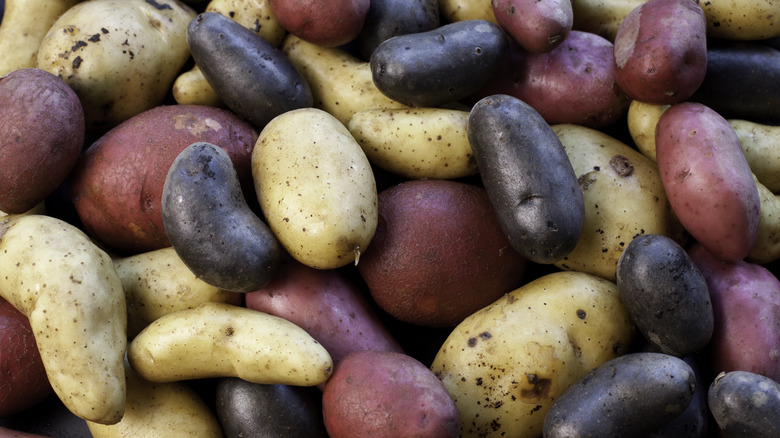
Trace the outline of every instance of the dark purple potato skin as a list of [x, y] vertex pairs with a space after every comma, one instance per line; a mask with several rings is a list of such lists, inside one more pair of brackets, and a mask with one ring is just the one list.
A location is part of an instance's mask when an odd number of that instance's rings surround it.
[[708, 404], [717, 424], [726, 437], [737, 437], [766, 438], [780, 436], [780, 419], [777, 414], [780, 410], [780, 383], [768, 377], [758, 374], [745, 371], [734, 371], [718, 375], [710, 385], [708, 393]]

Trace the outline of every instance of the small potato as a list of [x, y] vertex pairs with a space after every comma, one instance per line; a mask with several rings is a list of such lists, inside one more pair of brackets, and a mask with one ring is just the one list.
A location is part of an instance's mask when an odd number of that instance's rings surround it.
[[283, 27], [289, 32], [304, 40], [323, 47], [334, 47], [346, 44], [355, 39], [360, 33], [369, 10], [370, 0], [351, 0], [347, 1], [335, 0], [268, 0], [271, 9]]
[[630, 135], [637, 149], [645, 156], [655, 162], [657, 162], [656, 152], [655, 135], [658, 120], [663, 113], [671, 105], [660, 105], [647, 103], [636, 100], [632, 100], [627, 113], [627, 122]]
[[780, 419], [777, 415], [780, 410], [780, 383], [768, 377], [746, 371], [733, 371], [727, 373], [723, 372], [716, 376], [709, 388], [708, 397], [708, 403], [716, 423], [724, 436], [739, 436], [761, 438], [772, 438], [780, 435]]
[[573, 9], [571, 0], [555, 0], [549, 1], [527, 0], [492, 0], [493, 11], [499, 26], [522, 47], [526, 50], [533, 53], [542, 53], [550, 51], [562, 43], [569, 34], [573, 25]]

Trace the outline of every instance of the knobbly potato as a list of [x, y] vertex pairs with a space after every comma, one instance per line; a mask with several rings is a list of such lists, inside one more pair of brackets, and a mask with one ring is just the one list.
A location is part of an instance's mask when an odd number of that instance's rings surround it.
[[332, 0], [305, 1], [273, 0], [268, 0], [272, 10], [282, 26], [290, 33], [302, 39], [323, 47], [334, 47], [346, 44], [355, 39], [362, 30], [364, 22], [369, 10], [370, 0], [352, 0], [348, 1]]
[[618, 29], [625, 18], [630, 12], [649, 0], [577, 0], [572, 2], [573, 12], [573, 29], [596, 34], [612, 42], [614, 42]]
[[351, 118], [346, 126], [358, 142], [371, 163], [385, 170], [409, 179], [425, 178], [444, 179], [455, 179], [474, 175], [478, 172], [476, 163], [468, 137], [467, 129], [469, 112], [463, 110], [439, 108], [418, 108], [414, 109], [368, 109], [357, 112]]
[[708, 395], [708, 404], [715, 420], [720, 430], [724, 436], [739, 436], [761, 438], [770, 438], [780, 435], [780, 420], [776, 414], [780, 409], [780, 383], [772, 379], [762, 375], [745, 371], [734, 371], [726, 373], [721, 373], [714, 379], [709, 388]]
[[354, 42], [363, 59], [368, 60], [374, 49], [382, 42], [394, 36], [429, 31], [439, 27], [441, 23], [438, 0], [372, 0], [361, 31]]
[[130, 364], [143, 378], [151, 382], [166, 382], [219, 377], [236, 377], [255, 383], [312, 386], [325, 382], [332, 374], [333, 362], [326, 350], [300, 327], [284, 319], [243, 307], [229, 304], [208, 302], [191, 309], [183, 310], [163, 316], [149, 325], [130, 342], [127, 353]]
[[772, 0], [745, 0], [715, 1], [695, 0], [702, 9], [707, 19], [707, 34], [711, 37], [730, 40], [761, 40], [780, 36], [780, 29], [777, 25], [777, 18], [780, 14], [780, 4]]
[[115, 424], [121, 419], [125, 409], [126, 386], [123, 359], [127, 345], [126, 322], [127, 312], [121, 281], [109, 256], [76, 227], [62, 220], [44, 215], [10, 215], [0, 220], [0, 294], [29, 319], [47, 375], [54, 391], [68, 409], [81, 418], [103, 424]]
[[376, 230], [378, 218], [376, 182], [368, 159], [350, 132], [335, 117], [320, 109], [305, 108], [287, 112], [274, 118], [261, 132], [252, 153], [252, 172], [258, 201], [268, 224], [283, 247], [295, 258], [306, 265], [320, 269], [341, 267], [353, 262], [357, 264], [361, 253], [367, 248]]
[[490, 0], [438, 0], [438, 4], [440, 11], [442, 21], [446, 23], [475, 19], [482, 19], [498, 24]]
[[545, 414], [570, 385], [601, 364], [627, 352], [633, 337], [633, 327], [628, 313], [619, 298], [619, 292], [615, 283], [586, 273], [557, 271], [529, 282], [467, 318], [455, 328], [441, 346], [430, 368], [444, 383], [459, 408], [461, 417], [461, 437], [491, 436], [541, 436]]
[[493, 0], [492, 4], [494, 15], [499, 26], [522, 47], [526, 50], [533, 53], [550, 51], [562, 43], [569, 34], [573, 25], [573, 17], [572, 0], [539, 1], [535, 0]]
[[80, 2], [66, 11], [55, 21], [42, 41], [37, 55], [36, 66], [62, 78], [72, 87], [82, 102], [88, 133], [102, 133], [135, 115], [161, 104], [178, 74], [190, 56], [186, 41], [186, 28], [195, 15], [193, 9], [178, 0], [147, 1], [143, 0], [96, 0]]

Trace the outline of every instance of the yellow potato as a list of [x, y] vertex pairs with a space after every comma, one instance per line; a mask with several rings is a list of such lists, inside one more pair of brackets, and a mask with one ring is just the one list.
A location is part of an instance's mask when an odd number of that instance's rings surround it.
[[627, 114], [627, 125], [632, 139], [638, 151], [653, 161], [656, 161], [655, 134], [657, 122], [661, 115], [670, 105], [659, 105], [633, 100], [629, 106]]
[[115, 268], [121, 280], [127, 301], [128, 337], [131, 339], [150, 323], [167, 314], [180, 310], [193, 308], [204, 302], [223, 302], [238, 305], [242, 300], [242, 294], [224, 291], [208, 284], [196, 277], [184, 263], [172, 247], [166, 248], [114, 259]]
[[572, 253], [554, 265], [562, 269], [587, 272], [615, 282], [617, 263], [624, 249], [637, 234], [660, 234], [681, 242], [685, 231], [672, 210], [665, 192], [656, 163], [617, 139], [594, 129], [572, 124], [561, 124], [552, 126], [562, 143], [578, 178], [585, 205], [585, 220], [580, 238]]
[[314, 108], [304, 108], [283, 113], [271, 120], [260, 133], [252, 154], [252, 173], [259, 204], [270, 228], [290, 255], [305, 265], [319, 269], [331, 269], [358, 262], [360, 253], [367, 248], [375, 232], [378, 221], [377, 189], [370, 163], [360, 146], [345, 126], [327, 112]]
[[332, 372], [333, 362], [328, 352], [303, 329], [285, 319], [243, 307], [222, 303], [206, 302], [193, 309], [182, 310], [161, 317], [148, 326], [130, 342], [128, 349], [128, 361], [141, 377], [152, 382], [170, 382], [193, 379], [221, 377], [235, 377], [259, 384], [286, 384], [300, 386], [313, 386], [325, 382]]
[[780, 36], [780, 27], [778, 23], [780, 15], [780, 2], [773, 0], [695, 0], [704, 12], [707, 22], [707, 36], [732, 40], [761, 40]]
[[475, 19], [483, 19], [497, 24], [497, 22], [493, 9], [491, 0], [438, 0], [441, 19], [443, 23], [449, 23], [459, 21]]
[[628, 313], [621, 302], [616, 284], [598, 277], [580, 272], [555, 272], [526, 284], [465, 319], [449, 335], [434, 358], [431, 370], [442, 380], [461, 411], [461, 437], [541, 437], [544, 416], [554, 401], [572, 384], [589, 371], [610, 359], [626, 353], [630, 345], [634, 330]]
[[226, 108], [226, 106], [209, 82], [204, 77], [199, 67], [195, 65], [190, 70], [179, 75], [174, 82], [172, 88], [172, 94], [177, 104], [184, 105], [201, 105], [222, 108]]
[[281, 50], [289, 59], [310, 85], [314, 99], [314, 106], [329, 113], [345, 125], [354, 114], [365, 109], [384, 108], [392, 109], [408, 107], [384, 95], [374, 84], [369, 63], [360, 59], [341, 48], [327, 48], [310, 43], [290, 34], [283, 41]]
[[81, 0], [5, 0], [5, 7], [0, 26], [0, 77], [17, 69], [35, 67], [38, 50], [41, 43], [50, 28], [61, 14]]
[[572, 2], [573, 16], [573, 29], [593, 33], [601, 36], [614, 43], [617, 30], [630, 11], [649, 0], [577, 0]]
[[222, 428], [216, 416], [198, 393], [184, 382], [152, 383], [142, 378], [125, 362], [127, 388], [126, 407], [125, 415], [119, 423], [111, 425], [87, 422], [88, 429], [94, 438], [178, 437], [188, 437], [219, 438], [223, 436]]
[[474, 175], [478, 172], [467, 134], [469, 111], [439, 108], [418, 108], [416, 109], [371, 109], [358, 112], [348, 122], [347, 127], [358, 142], [370, 161], [375, 165], [390, 172], [412, 179], [424, 178], [451, 179]]
[[29, 319], [44, 366], [55, 393], [69, 410], [83, 419], [104, 424], [113, 424], [120, 421], [124, 412], [126, 390], [123, 360], [127, 343], [126, 330], [126, 307], [120, 279], [109, 256], [95, 245], [84, 233], [74, 226], [59, 219], [43, 215], [8, 215], [0, 220], [0, 294]]
[[760, 199], [760, 208], [761, 218], [760, 218], [758, 235], [755, 243], [749, 252], [747, 258], [751, 262], [763, 265], [774, 261], [780, 258], [780, 197], [772, 192], [760, 182], [754, 174], [754, 179], [756, 182]]
[[160, 0], [153, 2], [142, 0], [91, 0], [81, 2], [69, 9], [58, 18], [41, 42], [35, 66], [62, 78], [72, 87], [82, 102], [88, 132], [103, 132], [139, 113], [161, 104], [180, 70], [189, 58], [189, 50], [186, 40], [186, 29], [196, 12], [180, 0]]

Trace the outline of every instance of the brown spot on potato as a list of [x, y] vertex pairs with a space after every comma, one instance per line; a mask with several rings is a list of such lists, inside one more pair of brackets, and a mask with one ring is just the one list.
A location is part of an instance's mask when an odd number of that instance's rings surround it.
[[610, 166], [619, 176], [624, 177], [628, 177], [632, 175], [634, 171], [634, 167], [629, 159], [621, 155], [616, 155], [611, 158], [609, 162]]

